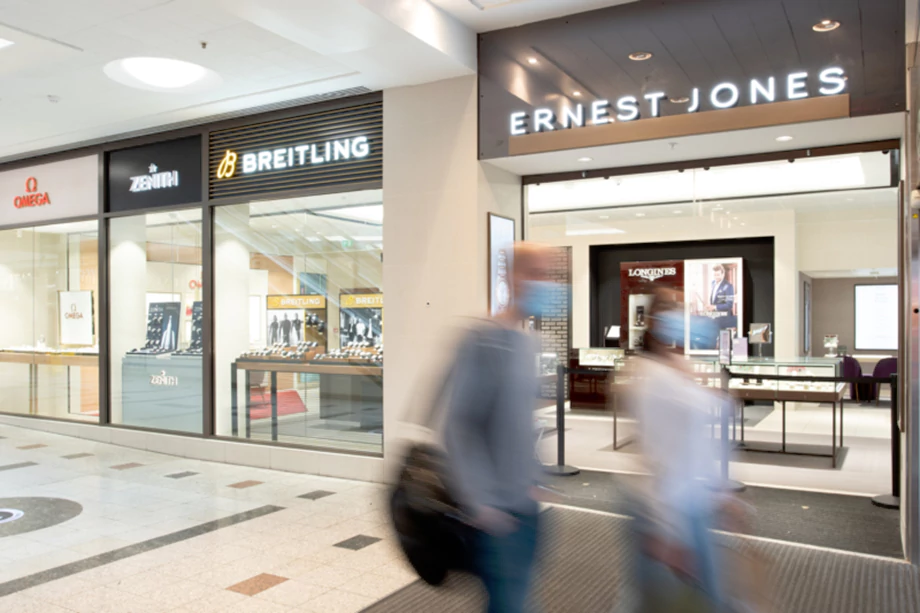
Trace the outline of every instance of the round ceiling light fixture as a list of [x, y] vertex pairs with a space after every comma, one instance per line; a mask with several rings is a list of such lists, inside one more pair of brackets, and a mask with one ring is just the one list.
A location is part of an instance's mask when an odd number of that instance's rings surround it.
[[151, 91], [166, 92], [187, 92], [208, 89], [220, 83], [221, 79], [215, 72], [197, 64], [168, 58], [142, 57], [131, 57], [110, 62], [104, 68], [105, 74], [113, 80], [127, 86]]
[[780, 136], [775, 139], [778, 142], [788, 142], [794, 140], [794, 136], [785, 135], [784, 136]]
[[586, 157], [581, 157], [576, 161], [583, 163], [587, 163], [593, 161], [593, 158], [585, 156]]
[[582, 95], [581, 91], [577, 90], [576, 90], [572, 92], [572, 95], [575, 97], [581, 97]]
[[690, 102], [690, 98], [686, 96], [681, 96], [679, 97], [673, 97], [669, 98], [669, 101], [674, 104], [686, 104]]
[[635, 52], [628, 55], [629, 59], [635, 61], [645, 61], [651, 59], [654, 55], [650, 52]]
[[826, 19], [821, 21], [813, 26], [813, 30], [820, 33], [824, 33], [834, 31], [840, 27], [840, 22], [834, 20]]
[[538, 64], [538, 60], [534, 57], [529, 57], [527, 60], [528, 63], [532, 65], [534, 65]]

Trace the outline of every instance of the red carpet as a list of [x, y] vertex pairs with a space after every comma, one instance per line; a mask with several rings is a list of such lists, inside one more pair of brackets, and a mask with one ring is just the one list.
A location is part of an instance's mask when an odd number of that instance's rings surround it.
[[[278, 414], [280, 416], [289, 415], [299, 413], [306, 413], [306, 408], [296, 390], [287, 390], [277, 392]], [[271, 415], [271, 395], [267, 390], [264, 395], [254, 391], [251, 394], [251, 419], [270, 419]]]

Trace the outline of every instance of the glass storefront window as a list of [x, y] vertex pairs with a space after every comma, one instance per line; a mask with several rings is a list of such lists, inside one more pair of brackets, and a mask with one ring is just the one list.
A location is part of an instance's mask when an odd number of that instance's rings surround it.
[[218, 435], [288, 443], [349, 452], [382, 453], [383, 405], [383, 335], [384, 319], [382, 273], [382, 191], [371, 190], [344, 194], [248, 203], [217, 208], [215, 215], [215, 305], [216, 431]]
[[202, 245], [200, 208], [180, 211], [114, 218], [109, 221], [110, 312], [111, 423], [201, 434], [203, 425], [202, 400], [203, 381], [201, 349], [202, 295]]
[[98, 421], [99, 399], [98, 347], [96, 338], [98, 303], [98, 226], [96, 221], [87, 221], [0, 231], [0, 319], [6, 323], [0, 330], [0, 411], [93, 422]]

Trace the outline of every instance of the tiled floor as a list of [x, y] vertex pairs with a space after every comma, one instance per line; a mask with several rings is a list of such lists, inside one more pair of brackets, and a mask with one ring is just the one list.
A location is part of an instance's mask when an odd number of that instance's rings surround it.
[[402, 560], [387, 525], [383, 486], [372, 484], [195, 461], [0, 425], [0, 495], [4, 498], [54, 497], [74, 501], [83, 506], [81, 514], [55, 526], [0, 538], [0, 612], [60, 613], [219, 612], [276, 612], [354, 613], [416, 579]]
[[[747, 452], [736, 452], [731, 456], [730, 477], [753, 485], [820, 490], [871, 496], [884, 493], [891, 479], [890, 444], [890, 410], [848, 402], [845, 409], [845, 453], [840, 455], [837, 468], [832, 468], [830, 458]], [[587, 470], [622, 472], [645, 472], [637, 446], [627, 444], [616, 451], [612, 450], [613, 434], [613, 421], [611, 413], [592, 415], [583, 412], [566, 416], [566, 463]], [[787, 441], [791, 444], [819, 445], [821, 453], [830, 453], [832, 424], [830, 405], [790, 403], [787, 407]], [[756, 424], [746, 428], [746, 440], [766, 442], [779, 447], [782, 415], [778, 407]], [[557, 443], [556, 434], [552, 431], [540, 443], [540, 455], [546, 460], [555, 460]], [[622, 444], [635, 434], [635, 423], [631, 418], [620, 418], [618, 436]], [[538, 412], [547, 427], [555, 425], [555, 406]]]

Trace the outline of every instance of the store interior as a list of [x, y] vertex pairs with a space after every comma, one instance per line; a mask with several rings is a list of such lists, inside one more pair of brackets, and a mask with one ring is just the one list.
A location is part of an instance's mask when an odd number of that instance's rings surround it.
[[215, 318], [217, 434], [373, 454], [382, 453], [383, 335], [383, 201], [381, 189], [221, 206], [215, 212]]
[[[624, 350], [641, 349], [648, 298], [642, 282], [673, 283], [685, 293], [689, 335], [697, 319], [710, 323], [711, 340], [687, 339], [687, 358], [701, 383], [719, 385], [705, 374], [719, 371], [719, 334], [725, 329], [732, 339], [732, 388], [741, 399], [732, 420], [732, 435], [738, 437], [744, 404], [745, 446], [733, 445], [731, 477], [745, 483], [875, 495], [890, 484], [890, 388], [854, 389], [842, 384], [764, 382], [755, 375], [848, 376], [855, 362], [864, 374], [889, 373], [898, 356], [898, 152], [869, 146], [866, 151], [699, 167], [690, 162], [682, 169], [526, 184], [528, 238], [563, 248], [569, 255], [567, 273], [572, 295], [569, 316], [557, 318], [565, 325], [544, 326], [544, 350], [571, 366], [599, 366], [613, 371], [628, 370]], [[603, 378], [567, 378], [566, 462], [579, 468], [623, 472], [643, 472], [645, 468], [631, 439], [635, 426], [627, 407], [616, 405], [617, 388], [603, 389]], [[542, 445], [548, 459], [556, 456], [555, 405], [548, 399], [540, 417], [546, 431]], [[784, 427], [788, 454], [754, 452], [754, 448], [778, 448]], [[831, 455], [832, 427], [844, 441], [832, 458], [798, 453]], [[617, 440], [614, 444], [614, 405], [617, 409]], [[786, 393], [785, 412], [776, 390]], [[755, 390], [771, 386], [771, 391], [759, 396]]]
[[6, 400], [4, 409], [8, 412], [93, 422], [98, 420], [99, 401], [98, 384], [98, 249], [97, 221], [85, 221], [0, 231], [0, 319], [6, 323], [0, 330], [0, 392]]

